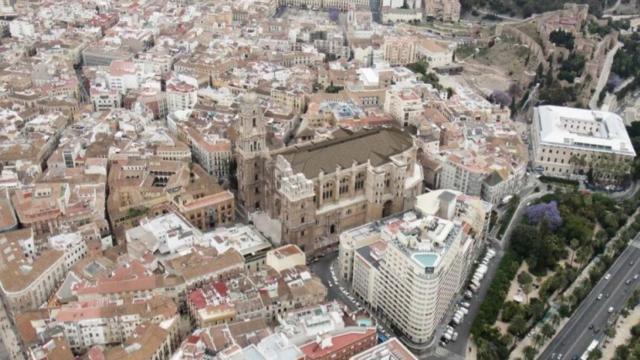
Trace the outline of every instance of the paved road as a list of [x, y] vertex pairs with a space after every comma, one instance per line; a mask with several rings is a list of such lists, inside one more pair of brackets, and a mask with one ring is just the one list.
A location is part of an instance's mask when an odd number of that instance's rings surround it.
[[[580, 305], [568, 322], [552, 341], [539, 358], [543, 360], [552, 359], [571, 359], [576, 356], [580, 357], [594, 339], [601, 342], [605, 335], [603, 334], [609, 323], [613, 323], [619, 312], [625, 305], [628, 299], [634, 290], [640, 288], [640, 279], [633, 280], [634, 275], [640, 273], [640, 241], [638, 235], [631, 245], [624, 251], [610, 268], [608, 272], [611, 276], [608, 280], [603, 277]], [[596, 300], [600, 293], [605, 295], [601, 300]], [[632, 279], [630, 285], [625, 284], [628, 279]], [[614, 313], [609, 313], [610, 306], [614, 309]], [[593, 324], [593, 329], [588, 328]]]
[[[327, 297], [329, 301], [337, 300], [344, 304], [352, 311], [358, 310], [362, 304], [349, 293], [348, 286], [337, 282], [339, 280], [336, 266], [335, 266], [338, 255], [337, 251], [328, 254], [322, 257], [317, 261], [310, 265], [312, 272], [320, 278], [328, 289]], [[384, 329], [385, 335], [390, 336], [394, 336], [393, 332], [388, 325], [384, 324], [373, 314], [369, 312], [369, 315], [376, 318], [379, 327]], [[334, 269], [334, 273], [332, 273], [332, 266]], [[366, 308], [364, 311], [368, 311]]]
[[459, 334], [458, 341], [448, 344], [446, 348], [453, 353], [463, 356], [466, 355], [470, 333], [471, 325], [477, 314], [480, 306], [485, 297], [489, 287], [495, 275], [496, 269], [504, 254], [503, 250], [507, 245], [513, 229], [520, 219], [528, 203], [549, 193], [547, 192], [531, 193], [537, 183], [532, 178], [531, 185], [522, 192], [523, 197], [510, 222], [501, 240], [494, 240], [492, 246], [496, 251], [496, 255], [489, 264], [487, 273], [481, 283], [479, 290], [469, 302], [470, 306], [469, 312], [461, 324], [455, 327]]
[[504, 254], [501, 249], [496, 250], [496, 255], [489, 264], [487, 272], [484, 279], [482, 280], [481, 285], [477, 292], [472, 299], [468, 301], [470, 303], [469, 312], [464, 318], [462, 323], [456, 327], [456, 331], [458, 331], [459, 336], [457, 341], [447, 344], [446, 349], [457, 355], [464, 357], [467, 353], [468, 341], [473, 320], [477, 314], [480, 306], [485, 297], [492, 279], [495, 275], [496, 270], [501, 258]]

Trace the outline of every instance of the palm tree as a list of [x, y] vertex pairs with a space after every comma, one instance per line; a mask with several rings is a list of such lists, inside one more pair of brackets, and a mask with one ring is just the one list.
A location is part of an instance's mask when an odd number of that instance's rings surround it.
[[573, 238], [573, 239], [570, 240], [570, 244], [569, 245], [572, 250], [571, 255], [571, 259], [570, 261], [571, 265], [574, 265], [574, 260], [576, 251], [580, 243], [578, 239]]
[[550, 324], [549, 323], [545, 323], [542, 328], [541, 330], [541, 334], [546, 338], [552, 338], [555, 333], [554, 327]]
[[545, 340], [544, 336], [540, 333], [536, 333], [533, 338], [534, 344], [536, 348], [541, 346], [544, 342]]
[[523, 350], [524, 359], [529, 360], [534, 360], [538, 352], [537, 349], [532, 346], [528, 345], [530, 346], [526, 346]]
[[579, 248], [578, 248], [576, 256], [577, 256], [577, 260], [580, 264], [584, 264], [591, 254], [591, 248], [588, 246], [583, 246]]

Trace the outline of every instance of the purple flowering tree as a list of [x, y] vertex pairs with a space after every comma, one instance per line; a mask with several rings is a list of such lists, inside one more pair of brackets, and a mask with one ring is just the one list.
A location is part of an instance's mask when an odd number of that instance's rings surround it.
[[562, 225], [563, 221], [558, 208], [556, 201], [552, 201], [548, 203], [542, 203], [530, 206], [526, 210], [527, 219], [530, 224], [535, 225], [539, 224], [545, 218], [550, 229], [554, 230], [558, 228]]

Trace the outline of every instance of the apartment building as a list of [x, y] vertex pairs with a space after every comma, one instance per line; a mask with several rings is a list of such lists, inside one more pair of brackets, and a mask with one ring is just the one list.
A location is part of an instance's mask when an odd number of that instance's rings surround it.
[[193, 81], [188, 81], [181, 77], [174, 77], [167, 81], [166, 88], [167, 106], [169, 112], [184, 110], [191, 110], [197, 104], [197, 97], [198, 85]]
[[133, 335], [138, 326], [147, 321], [158, 323], [171, 319], [177, 314], [177, 306], [171, 299], [163, 297], [137, 298], [112, 301], [107, 299], [72, 303], [50, 310], [49, 326], [61, 326], [65, 336], [74, 352], [80, 353], [95, 345], [104, 345], [120, 343], [125, 339]]
[[399, 89], [389, 88], [386, 92], [384, 107], [384, 111], [392, 115], [400, 127], [406, 127], [410, 125], [417, 127], [419, 126], [422, 119], [423, 107], [423, 102], [421, 97], [417, 93], [410, 89]]
[[210, 174], [219, 179], [229, 179], [230, 166], [232, 159], [232, 150], [231, 141], [221, 137], [217, 134], [204, 135], [192, 128], [185, 128], [187, 140], [191, 147], [194, 159], [201, 166]]
[[204, 245], [216, 249], [220, 254], [225, 252], [230, 249], [238, 251], [244, 258], [245, 267], [247, 271], [256, 271], [264, 269], [267, 255], [272, 248], [271, 242], [266, 238], [251, 225], [236, 224], [232, 226], [219, 227], [210, 232], [203, 234], [203, 241]]
[[176, 254], [182, 252], [195, 245], [201, 242], [202, 234], [191, 226], [187, 220], [173, 212], [153, 218], [144, 218], [140, 221], [140, 225], [126, 231], [125, 236], [128, 248], [128, 252], [135, 256], [140, 257], [146, 252], [162, 255]]
[[459, 21], [460, 17], [461, 9], [461, 4], [459, 0], [424, 0], [424, 11], [425, 17], [432, 17], [443, 20], [441, 21], [455, 22]]
[[[490, 214], [494, 205], [477, 197], [467, 195], [457, 190], [441, 189], [432, 191], [417, 196], [414, 211], [421, 217], [434, 216], [452, 221], [458, 221], [469, 228], [469, 233], [473, 236], [475, 256], [483, 244], [487, 236], [490, 223]], [[358, 249], [371, 245], [379, 241], [381, 230], [397, 222], [396, 217], [390, 217], [342, 232], [340, 236], [338, 263], [338, 274], [344, 281], [351, 282], [353, 278], [355, 256]], [[375, 247], [385, 248], [385, 244], [379, 244]]]
[[394, 337], [386, 341], [358, 354], [351, 357], [350, 360], [418, 360], [418, 358], [406, 348], [398, 338]]
[[630, 164], [636, 156], [633, 146], [628, 135], [622, 118], [614, 113], [584, 109], [553, 106], [541, 106], [534, 109], [532, 130], [533, 162], [536, 169], [549, 176], [572, 179], [585, 179], [589, 173], [595, 182], [611, 183], [618, 182], [628, 175]]
[[417, 59], [416, 54], [416, 43], [411, 37], [401, 36], [386, 36], [382, 47], [383, 53], [383, 59], [391, 65], [394, 66], [401, 65], [405, 65], [416, 62]]
[[282, 109], [283, 111], [288, 112], [303, 113], [305, 109], [306, 105], [306, 94], [302, 91], [294, 90], [290, 90], [286, 88], [282, 87], [276, 87], [271, 89], [271, 96], [275, 105], [276, 105], [278, 109]]
[[155, 150], [156, 155], [163, 160], [170, 161], [190, 161], [192, 156], [190, 148], [185, 144], [181, 142], [177, 142], [172, 145], [158, 145]]
[[212, 326], [241, 319], [263, 318], [272, 321], [285, 312], [317, 304], [323, 301], [328, 291], [320, 279], [312, 275], [306, 266], [300, 266], [278, 273], [271, 269], [256, 272], [242, 273], [215, 281], [204, 282], [197, 288], [191, 291], [187, 297], [187, 305], [192, 321], [200, 327]]
[[474, 240], [470, 233], [470, 226], [457, 220], [453, 221], [430, 215], [424, 217], [412, 210], [389, 219], [382, 225], [377, 225], [377, 240], [370, 239], [370, 244], [355, 249], [353, 258], [351, 286], [355, 294], [374, 311], [390, 321], [412, 344], [426, 344], [435, 333], [436, 328], [455, 299], [456, 295], [462, 286], [466, 272], [473, 260]]
[[268, 251], [266, 255], [266, 265], [279, 272], [284, 271], [282, 270], [293, 268], [297, 266], [301, 266], [306, 265], [306, 255], [297, 245], [285, 245], [278, 248]]
[[88, 247], [87, 249], [87, 244], [80, 232], [75, 232], [73, 233], [64, 233], [49, 237], [48, 241], [50, 249], [60, 251], [64, 253], [65, 263], [65, 268], [69, 269], [87, 255]]
[[211, 194], [185, 193], [174, 198], [174, 203], [177, 207], [180, 213], [199, 229], [203, 231], [207, 231], [219, 226], [227, 226], [234, 223], [235, 215], [235, 197], [228, 189]]
[[3, 305], [0, 309], [0, 338], [11, 359], [25, 359], [25, 351], [18, 338], [18, 333], [14, 321], [16, 315], [23, 312], [36, 309], [44, 305], [64, 278], [66, 269], [64, 253], [56, 250], [45, 250], [35, 257], [33, 233], [31, 229], [23, 229], [0, 233], [0, 292], [4, 300]]
[[301, 345], [300, 349], [304, 354], [306, 360], [322, 360], [347, 359], [361, 352], [369, 349], [377, 344], [377, 335], [375, 327], [351, 327], [333, 333], [327, 334]]
[[278, 0], [278, 6], [298, 7], [302, 7], [315, 10], [326, 9], [338, 9], [342, 11], [347, 11], [351, 7], [365, 8], [369, 8], [369, 4], [368, 1], [362, 0]]
[[66, 268], [65, 256], [63, 251], [53, 250], [42, 250], [37, 257], [27, 252], [27, 248], [22, 245], [32, 240], [33, 234], [29, 228], [0, 234], [0, 246], [3, 260], [0, 269], [0, 288], [11, 311], [16, 312], [34, 309], [40, 307], [56, 289], [60, 282], [64, 279]]
[[91, 101], [93, 105], [94, 111], [107, 111], [118, 108], [122, 107], [122, 95], [115, 90], [108, 89], [96, 86], [92, 86], [90, 91], [91, 95]]
[[139, 360], [167, 360], [172, 358], [173, 351], [179, 346], [180, 327], [180, 321], [178, 316], [174, 316], [173, 318], [157, 323], [149, 321], [142, 323], [136, 327], [134, 333], [130, 336], [119, 346], [109, 348], [104, 351], [102, 349], [98, 350], [103, 353], [105, 360], [118, 360], [122, 359]]

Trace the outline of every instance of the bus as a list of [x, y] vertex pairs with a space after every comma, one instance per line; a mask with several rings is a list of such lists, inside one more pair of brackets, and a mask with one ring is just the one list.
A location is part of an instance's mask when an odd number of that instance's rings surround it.
[[596, 349], [599, 343], [598, 340], [593, 340], [588, 347], [584, 354], [581, 356], [580, 360], [587, 360], [591, 352]]

